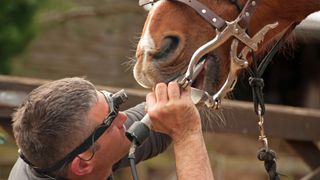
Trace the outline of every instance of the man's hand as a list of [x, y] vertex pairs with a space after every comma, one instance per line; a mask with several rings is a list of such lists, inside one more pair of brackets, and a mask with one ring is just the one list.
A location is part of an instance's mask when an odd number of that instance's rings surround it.
[[201, 129], [200, 117], [198, 112], [190, 97], [191, 87], [181, 90], [176, 82], [170, 82], [168, 86], [166, 84], [162, 83], [156, 85], [154, 92], [147, 94], [147, 111], [152, 122], [152, 127], [157, 131], [168, 134], [173, 140], [173, 146], [175, 155], [176, 163], [177, 177], [178, 179], [189, 180], [199, 179], [204, 180], [214, 180], [209, 160]]
[[191, 91], [190, 87], [181, 90], [177, 82], [171, 82], [167, 85], [163, 83], [157, 84], [153, 92], [149, 93], [147, 96], [147, 111], [152, 121], [152, 127], [157, 131], [167, 134], [172, 137], [173, 141], [179, 141], [195, 133], [198, 133], [201, 129], [200, 116], [196, 108], [191, 99], [190, 95]]

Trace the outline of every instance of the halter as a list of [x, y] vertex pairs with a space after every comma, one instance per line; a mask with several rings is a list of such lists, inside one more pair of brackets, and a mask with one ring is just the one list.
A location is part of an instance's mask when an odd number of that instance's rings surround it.
[[[217, 29], [221, 32], [222, 31], [226, 28], [228, 22], [209, 9], [209, 8], [200, 2], [196, 0], [170, 0], [180, 2], [185, 4], [196, 11], [196, 12], [210, 23], [213, 27]], [[239, 16], [241, 20], [242, 21], [238, 24], [242, 25], [240, 26], [246, 29], [249, 23], [251, 16], [260, 0], [248, 0], [247, 4], [246, 5], [242, 10], [238, 8], [241, 8], [239, 4], [234, 0], [230, 0], [231, 3], [235, 4], [238, 10], [242, 12], [240, 14]], [[152, 4], [161, 0], [139, 0], [139, 5], [142, 6], [149, 4]]]
[[[259, 4], [260, 0], [248, 0], [244, 7], [238, 16], [234, 21], [229, 22], [225, 20], [212, 11], [207, 6], [196, 0], [170, 0], [185, 4], [194, 10], [210, 24], [216, 29], [216, 36], [211, 40], [196, 50], [189, 63], [188, 68], [184, 76], [178, 79], [179, 84], [184, 88], [191, 84], [193, 79], [195, 79], [194, 74], [197, 64], [202, 57], [208, 53], [216, 49], [230, 38], [235, 36], [235, 38], [232, 42], [230, 53], [230, 69], [227, 78], [221, 88], [212, 97], [206, 92], [201, 93], [205, 96], [201, 98], [207, 106], [207, 107], [216, 109], [220, 107], [221, 100], [228, 92], [232, 91], [237, 79], [237, 72], [242, 69], [247, 68], [249, 64], [247, 58], [248, 53], [258, 50], [258, 44], [262, 41], [267, 32], [277, 27], [278, 23], [269, 24], [265, 26], [251, 38], [246, 32], [252, 15]], [[139, 0], [139, 5], [143, 6], [147, 4], [152, 4], [160, 0]], [[239, 41], [246, 45], [238, 55], [237, 51]]]

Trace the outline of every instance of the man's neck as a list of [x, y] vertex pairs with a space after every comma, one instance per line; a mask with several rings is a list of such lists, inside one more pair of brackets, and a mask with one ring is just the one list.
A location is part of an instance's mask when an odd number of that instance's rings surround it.
[[99, 171], [95, 170], [93, 171], [89, 174], [82, 176], [77, 176], [73, 178], [70, 179], [74, 180], [72, 179], [83, 180], [93, 179], [96, 180], [107, 180], [110, 175], [111, 177], [112, 173], [111, 168], [110, 170], [106, 172], [104, 169], [104, 171], [98, 170]]

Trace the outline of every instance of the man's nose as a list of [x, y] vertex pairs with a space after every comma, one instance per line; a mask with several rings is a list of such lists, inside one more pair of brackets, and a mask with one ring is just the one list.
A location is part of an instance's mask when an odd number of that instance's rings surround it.
[[118, 128], [122, 128], [127, 118], [127, 115], [123, 112], [119, 112], [116, 118], [114, 124], [115, 122], [115, 124]]

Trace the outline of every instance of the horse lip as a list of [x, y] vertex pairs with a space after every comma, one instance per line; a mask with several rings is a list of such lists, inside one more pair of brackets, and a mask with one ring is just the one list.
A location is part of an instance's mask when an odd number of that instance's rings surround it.
[[141, 86], [144, 88], [148, 89], [151, 88], [150, 83], [151, 82], [147, 82], [149, 81], [145, 78], [142, 79], [138, 77], [135, 77], [136, 82]]
[[151, 88], [152, 86], [152, 84], [143, 71], [142, 73], [140, 68], [142, 67], [138, 68], [137, 63], [134, 67], [133, 72], [134, 77], [137, 83], [143, 87], [144, 88]]
[[146, 83], [141, 82], [138, 80], [136, 80], [140, 86], [144, 87], [142, 88], [150, 89], [151, 87], [151, 86], [144, 84]]

